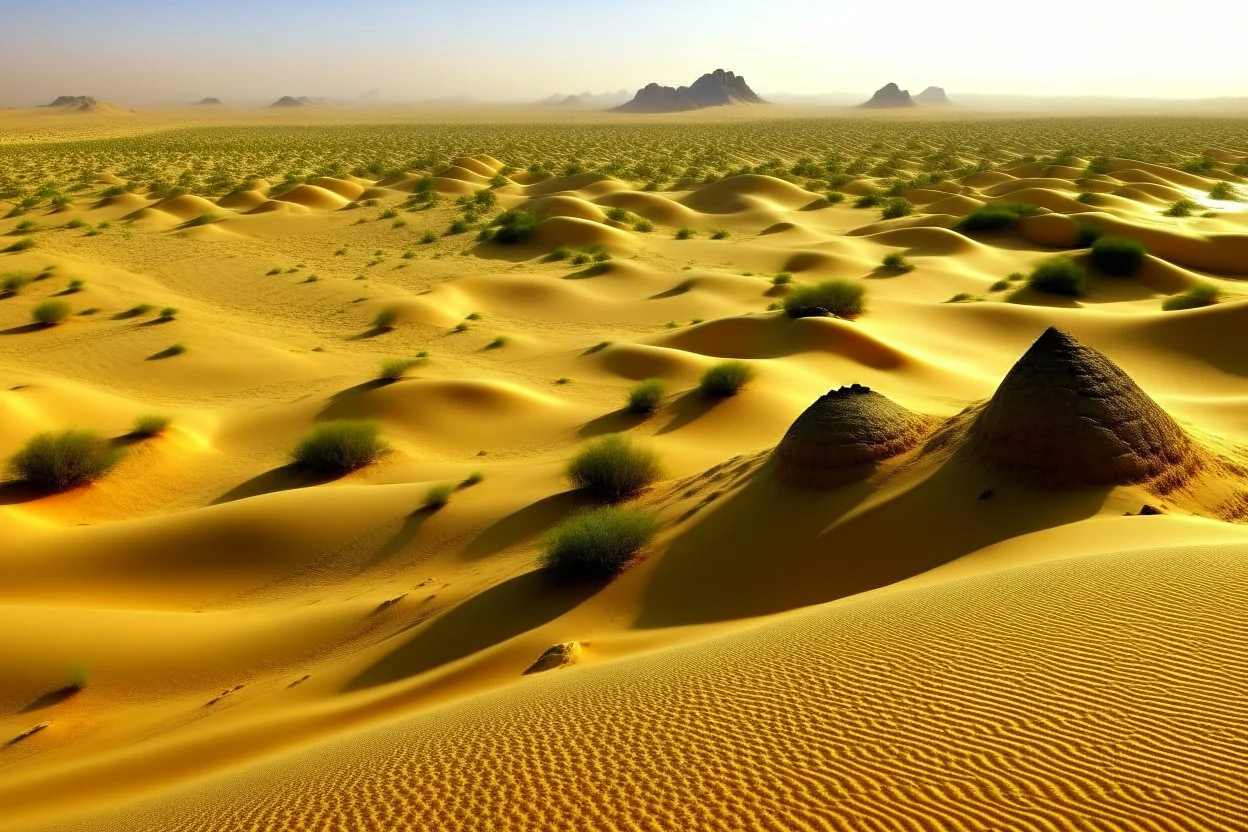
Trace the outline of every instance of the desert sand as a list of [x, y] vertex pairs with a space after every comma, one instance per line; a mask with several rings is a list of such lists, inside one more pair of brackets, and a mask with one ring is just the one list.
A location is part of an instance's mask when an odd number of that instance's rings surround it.
[[[11, 477], [0, 495], [0, 831], [22, 830], [1242, 830], [1248, 769], [1248, 339], [1248, 184], [1209, 194], [1248, 175], [1248, 121], [1234, 118], [980, 118], [960, 112], [821, 116], [724, 109], [679, 116], [440, 114], [302, 107], [297, 113], [224, 107], [137, 112], [0, 111], [0, 276], [16, 278], [0, 305], [0, 458], [7, 460], [39, 432], [78, 428], [99, 432], [126, 455], [96, 482], [50, 494]], [[659, 533], [614, 580], [556, 584], [540, 564], [550, 529], [592, 501], [567, 483], [566, 463], [587, 441], [621, 433], [660, 456], [662, 478], [629, 502], [657, 517]], [[391, 451], [342, 478], [311, 477], [290, 463], [292, 449], [314, 424], [341, 419], [374, 419]], [[794, 292], [836, 278], [866, 290], [862, 314], [790, 317], [782, 307]], [[1057, 255], [1070, 256], [1087, 281], [1081, 294], [1052, 294], [1025, 277]], [[745, 361], [753, 376], [737, 394], [715, 400], [698, 392], [700, 375], [723, 359]], [[1139, 241], [1148, 253], [1125, 274], [1110, 273], [1088, 247], [1099, 234]], [[503, 209], [527, 210], [541, 222], [518, 244], [477, 239]], [[625, 393], [651, 377], [667, 385], [653, 413], [628, 412]], [[68, 302], [72, 314], [56, 326], [32, 323], [33, 310], [48, 299]], [[969, 228], [963, 219], [987, 206], [1010, 214], [997, 228]], [[1208, 305], [1165, 311], [1163, 303], [1203, 286]], [[136, 416], [169, 417], [158, 436], [130, 436]], [[377, 378], [387, 359], [409, 359], [401, 378]], [[452, 484], [445, 506], [428, 506], [427, 491]]]

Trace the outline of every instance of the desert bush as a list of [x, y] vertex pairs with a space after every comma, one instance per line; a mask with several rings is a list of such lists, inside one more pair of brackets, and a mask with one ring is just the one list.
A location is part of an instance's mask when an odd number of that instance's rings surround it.
[[660, 378], [649, 378], [640, 382], [630, 389], [627, 395], [627, 411], [634, 413], [648, 414], [656, 410], [660, 402], [666, 393], [666, 383]]
[[1181, 199], [1171, 204], [1163, 213], [1164, 216], [1173, 217], [1189, 217], [1198, 212], [1203, 210], [1203, 206], [1190, 199]]
[[555, 527], [548, 537], [542, 559], [542, 566], [558, 579], [567, 581], [607, 579], [623, 571], [659, 530], [658, 520], [650, 513], [641, 509], [626, 507], [600, 507], [579, 512]]
[[71, 279], [67, 285], [66, 292], [71, 293], [76, 293], [82, 291], [86, 284], [84, 280], [80, 279]]
[[611, 207], [606, 213], [606, 217], [610, 220], [622, 223], [627, 222], [631, 216], [629, 211], [621, 207]]
[[30, 237], [26, 237], [18, 240], [7, 247], [4, 251], [12, 253], [25, 251], [35, 247], [36, 241]]
[[439, 509], [447, 505], [450, 501], [456, 489], [454, 483], [439, 483], [430, 486], [425, 493], [424, 500], [424, 506], [433, 509]]
[[689, 227], [682, 227], [675, 233], [675, 238], [679, 240], [686, 240], [696, 236], [696, 231]]
[[135, 418], [129, 436], [137, 438], [148, 438], [156, 436], [164, 432], [171, 423], [170, 417], [156, 414], [144, 414]]
[[1238, 201], [1242, 199], [1242, 196], [1236, 188], [1230, 183], [1224, 181], [1218, 183], [1209, 191], [1208, 196], [1211, 200], [1226, 201]]
[[511, 209], [502, 213], [495, 219], [493, 224], [496, 228], [493, 237], [495, 241], [505, 244], [513, 244], [522, 242], [531, 237], [535, 230], [538, 222], [537, 217], [531, 212], [521, 209]]
[[902, 273], [912, 271], [915, 267], [898, 252], [891, 252], [882, 259], [881, 264], [884, 268]]
[[66, 301], [51, 299], [43, 301], [34, 307], [32, 314], [34, 322], [47, 326], [59, 324], [68, 318], [71, 313], [71, 307]]
[[736, 395], [753, 377], [753, 369], [743, 361], [728, 360], [714, 364], [704, 372], [699, 381], [699, 391], [708, 398], [726, 398]]
[[790, 284], [792, 281], [792, 274], [788, 272], [781, 272], [774, 276], [771, 281], [774, 286], [782, 286]]
[[648, 233], [653, 232], [654, 226], [652, 222], [644, 218], [633, 223], [633, 230], [640, 233]]
[[857, 198], [854, 203], [854, 207], [859, 208], [871, 208], [878, 207], [884, 203], [884, 195], [879, 191], [873, 188], [867, 190], [867, 192]]
[[1070, 258], [1063, 256], [1057, 256], [1042, 262], [1034, 268], [1027, 279], [1028, 287], [1049, 294], [1073, 297], [1083, 296], [1087, 290], [1087, 278], [1082, 268]]
[[418, 359], [392, 358], [383, 360], [379, 366], [378, 379], [384, 381], [396, 381], [404, 377], [409, 371], [423, 363]]
[[884, 204], [882, 210], [882, 219], [893, 219], [908, 216], [914, 212], [914, 206], [907, 200], [901, 197], [894, 197], [887, 200]]
[[955, 226], [956, 230], [969, 232], [1002, 230], [1012, 227], [1021, 217], [1035, 215], [1039, 210], [1036, 206], [1024, 203], [1005, 203], [997, 205], [985, 206], [974, 210], [962, 218]]
[[166, 322], [175, 319], [178, 311], [175, 307], [164, 307], [159, 313], [157, 319], [162, 322]]
[[507, 341], [507, 337], [499, 335], [492, 339], [486, 346], [487, 349], [497, 349], [506, 345]]
[[321, 423], [311, 430], [297, 445], [292, 455], [292, 463], [317, 474], [339, 476], [373, 463], [389, 449], [380, 438], [378, 425], [374, 422], [361, 420], [339, 420]]
[[1137, 241], [1125, 238], [1112, 236], [1101, 236], [1091, 246], [1092, 260], [1097, 269], [1107, 274], [1123, 276], [1129, 275], [1137, 271], [1143, 263], [1146, 253], [1145, 247]]
[[1203, 307], [1215, 304], [1219, 300], [1221, 293], [1217, 287], [1210, 284], [1200, 284], [1189, 289], [1183, 293], [1171, 296], [1165, 299], [1162, 304], [1162, 310], [1167, 311], [1178, 311]]
[[388, 306], [380, 309], [373, 321], [373, 327], [378, 330], [383, 331], [390, 331], [394, 329], [399, 318], [400, 310], [398, 306]]
[[98, 480], [119, 461], [122, 455], [121, 450], [96, 433], [80, 430], [68, 430], [57, 433], [42, 433], [32, 437], [11, 460], [11, 468], [19, 479], [37, 487], [57, 491], [61, 491]]
[[841, 279], [837, 279], [797, 288], [784, 299], [783, 308], [787, 315], [792, 318], [813, 317], [831, 315], [848, 319], [856, 318], [865, 311], [865, 288], [860, 284]]
[[615, 502], [633, 497], [646, 489], [662, 475], [662, 469], [657, 455], [651, 451], [636, 445], [624, 435], [612, 434], [587, 444], [571, 460], [567, 469], [567, 476], [573, 485], [597, 498]]
[[32, 278], [28, 275], [20, 274], [11, 274], [4, 276], [0, 282], [0, 292], [7, 296], [18, 294], [21, 290], [32, 282]]

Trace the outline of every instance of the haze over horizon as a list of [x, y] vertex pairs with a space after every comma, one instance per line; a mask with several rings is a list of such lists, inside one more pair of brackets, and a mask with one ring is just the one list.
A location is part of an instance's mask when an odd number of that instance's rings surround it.
[[760, 17], [757, 4], [736, 0], [671, 6], [654, 0], [626, 4], [548, 0], [528, 5], [523, 15], [502, 0], [465, 0], [457, 4], [363, 0], [349, 4], [327, 0], [276, 0], [262, 4], [237, 0], [182, 4], [127, 0], [104, 5], [82, 0], [47, 0], [7, 10], [9, 42], [0, 53], [0, 71], [23, 82], [0, 91], [0, 106], [42, 105], [58, 95], [85, 95], [135, 105], [186, 102], [206, 96], [250, 102], [290, 95], [355, 99], [374, 89], [381, 100], [402, 101], [463, 96], [485, 101], [531, 101], [559, 92], [634, 90], [652, 81], [667, 85], [687, 84], [717, 66], [742, 74], [760, 94], [812, 95], [839, 92], [867, 93], [892, 80], [916, 93], [931, 84], [955, 94], [1207, 98], [1248, 95], [1248, 53], [1234, 49], [1202, 51], [1190, 61], [1170, 60], [1177, 46], [1208, 41], [1207, 20], [1151, 5], [1135, 6], [1127, 14], [1118, 3], [1053, 0], [1042, 12], [1049, 26], [981, 0], [960, 4], [957, 11], [910, 0], [890, 4], [887, 14], [859, 3], [773, 0]]

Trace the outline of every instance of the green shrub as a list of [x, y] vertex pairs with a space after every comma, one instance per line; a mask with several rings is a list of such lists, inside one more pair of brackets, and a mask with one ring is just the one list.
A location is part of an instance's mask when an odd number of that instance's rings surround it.
[[611, 207], [606, 213], [607, 219], [617, 222], [623, 223], [628, 221], [630, 217], [630, 212], [621, 207]]
[[1093, 244], [1091, 250], [1092, 260], [1097, 269], [1107, 274], [1123, 276], [1132, 274], [1138, 270], [1145, 260], [1146, 250], [1142, 244], [1134, 240], [1111, 236], [1101, 236]]
[[838, 191], [831, 191], [827, 193], [825, 197], [830, 204], [839, 204], [845, 200], [845, 193]]
[[558, 579], [567, 581], [608, 579], [624, 570], [657, 533], [659, 526], [657, 519], [650, 513], [640, 509], [624, 507], [602, 507], [579, 512], [555, 527], [548, 537], [542, 559], [542, 566]]
[[391, 358], [381, 361], [377, 378], [384, 381], [396, 381], [404, 377], [409, 371], [422, 363], [420, 359]]
[[1010, 280], [1002, 279], [993, 283], [989, 288], [989, 292], [996, 292], [1003, 291], [1010, 287]]
[[1164, 216], [1173, 217], [1190, 217], [1195, 213], [1203, 210], [1203, 206], [1190, 199], [1181, 199], [1171, 204], [1163, 213]]
[[856, 199], [854, 203], [854, 207], [859, 208], [871, 208], [878, 207], [884, 203], [884, 194], [873, 188], [867, 190], [867, 192]]
[[7, 252], [19, 252], [28, 250], [32, 248], [36, 245], [36, 241], [32, 237], [27, 237], [13, 243], [3, 250]]
[[545, 256], [544, 260], [548, 262], [555, 262], [565, 260], [572, 256], [572, 252], [567, 245], [560, 245]]
[[714, 364], [704, 372], [699, 381], [699, 390], [705, 396], [711, 398], [726, 398], [736, 395], [753, 376], [753, 369], [743, 361], [729, 360]]
[[507, 341], [506, 336], [497, 336], [486, 345], [486, 349], [497, 349], [506, 345]]
[[784, 299], [783, 308], [787, 315], [792, 318], [813, 317], [831, 315], [848, 319], [856, 318], [865, 311], [865, 287], [861, 284], [841, 279], [837, 279], [797, 288]]
[[627, 410], [632, 413], [647, 414], [654, 412], [666, 393], [666, 383], [660, 378], [649, 378], [640, 382], [630, 389], [627, 395]]
[[32, 278], [28, 275], [18, 274], [11, 274], [5, 276], [0, 282], [0, 291], [5, 295], [14, 295], [18, 293], [26, 286], [32, 282]]
[[724, 229], [715, 229], [711, 234], [711, 240], [721, 240], [725, 239], [729, 236], [729, 232]]
[[652, 222], [642, 218], [633, 224], [633, 230], [640, 233], [648, 233], [653, 232], [654, 226]]
[[977, 300], [976, 296], [967, 292], [961, 292], [950, 297], [947, 302], [950, 303], [958, 303], [969, 302]]
[[686, 240], [696, 236], [696, 231], [689, 227], [682, 227], [675, 233], [675, 238], [679, 240]]
[[85, 281], [81, 279], [71, 279], [67, 286], [66, 292], [71, 293], [81, 292], [85, 285]]
[[903, 273], [911, 271], [915, 268], [905, 257], [898, 252], [891, 252], [882, 259], [881, 264], [884, 268]]
[[373, 327], [380, 331], [390, 331], [394, 329], [399, 318], [400, 310], [398, 306], [387, 306], [380, 310], [375, 317], [373, 321]]
[[35, 306], [32, 312], [33, 319], [36, 323], [48, 326], [59, 324], [69, 317], [71, 313], [70, 305], [62, 300], [51, 299], [42, 302]]
[[162, 322], [172, 321], [176, 317], [178, 310], [173, 307], [165, 307], [160, 312], [157, 319]]
[[1012, 227], [1021, 217], [1035, 215], [1040, 210], [1036, 206], [1024, 203], [1004, 203], [999, 205], [985, 206], [977, 209], [964, 216], [955, 226], [955, 230], [971, 232], [1003, 230]]
[[651, 451], [635, 445], [625, 436], [613, 434], [587, 444], [570, 460], [566, 474], [574, 486], [598, 498], [614, 502], [630, 498], [642, 492], [661, 476], [662, 470], [658, 457]]
[[448, 504], [457, 487], [452, 483], [439, 483], [431, 486], [427, 489], [424, 498], [424, 506], [435, 510], [443, 507]]
[[339, 420], [319, 424], [300, 441], [292, 455], [293, 464], [322, 475], [340, 476], [363, 467], [375, 461], [387, 451], [389, 447], [380, 439], [378, 425], [372, 421], [352, 420]]
[[1165, 298], [1161, 307], [1165, 311], [1178, 311], [1203, 307], [1215, 304], [1219, 300], [1221, 293], [1217, 287], [1209, 284], [1200, 284], [1189, 289], [1185, 292]]
[[502, 213], [494, 220], [493, 225], [497, 227], [492, 238], [496, 241], [505, 244], [513, 244], [522, 242], [531, 237], [535, 230], [539, 219], [531, 212], [521, 209], [511, 209]]
[[888, 220], [903, 217], [910, 215], [914, 212], [914, 206], [907, 200], [901, 197], [895, 197], [887, 200], [884, 204], [882, 210], [882, 218]]
[[484, 477], [483, 472], [479, 471], [472, 471], [460, 484], [460, 487], [470, 487], [478, 484], [483, 481]]
[[1219, 182], [1210, 190], [1208, 195], [1209, 199], [1223, 201], [1240, 201], [1243, 197], [1234, 186], [1227, 182]]
[[57, 491], [61, 491], [94, 481], [100, 478], [120, 460], [122, 451], [94, 432], [79, 430], [67, 430], [59, 433], [42, 433], [32, 437], [11, 461], [12, 470], [19, 479], [37, 487]]
[[150, 414], [146, 414], [136, 417], [129, 435], [136, 438], [148, 438], [156, 436], [164, 432], [172, 422], [169, 416]]
[[1044, 261], [1035, 267], [1027, 279], [1029, 287], [1048, 294], [1073, 297], [1083, 296], [1087, 290], [1087, 278], [1082, 268], [1070, 258], [1063, 256], [1057, 256]]
[[792, 282], [792, 274], [788, 272], [781, 272], [774, 276], [771, 281], [774, 286], [783, 286]]

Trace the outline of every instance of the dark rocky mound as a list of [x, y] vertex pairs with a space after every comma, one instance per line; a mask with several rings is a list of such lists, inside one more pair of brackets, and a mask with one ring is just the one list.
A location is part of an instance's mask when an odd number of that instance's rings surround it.
[[777, 447], [777, 471], [782, 478], [796, 484], [818, 487], [832, 486], [868, 473], [872, 464], [897, 455], [915, 446], [928, 432], [929, 420], [911, 412], [865, 386], [856, 384], [830, 391], [822, 396], [802, 413], [789, 429]]
[[922, 105], [936, 105], [938, 106], [951, 104], [943, 88], [934, 86], [930, 86], [914, 97], [914, 101]]
[[313, 100], [305, 96], [296, 97], [288, 96], [283, 96], [268, 106], [272, 108], [293, 107], [299, 107], [313, 104]]
[[1013, 367], [990, 400], [977, 415], [970, 431], [970, 444], [982, 457], [1018, 470], [1035, 485], [1052, 489], [1148, 482], [1163, 491], [1185, 483], [1201, 464], [1197, 449], [1177, 423], [1108, 358], [1055, 328], [1048, 328]]
[[900, 89], [897, 84], [890, 82], [875, 92], [871, 99], [859, 105], [860, 108], [899, 108], [916, 106], [915, 102], [911, 97], [909, 91]]
[[52, 108], [60, 108], [68, 110], [87, 111], [95, 110], [100, 108], [100, 103], [93, 96], [58, 96], [55, 100], [46, 106]]
[[617, 112], [653, 113], [676, 112], [733, 104], [757, 104], [766, 103], [747, 84], [743, 77], [736, 76], [733, 72], [717, 69], [713, 72], [703, 75], [690, 86], [674, 88], [652, 83], [639, 90], [631, 101], [613, 109]]
[[546, 649], [537, 660], [524, 671], [525, 675], [543, 672], [572, 665], [578, 662], [582, 654], [582, 648], [580, 642], [570, 641], [556, 644]]
[[200, 105], [220, 105], [222, 104], [221, 100], [215, 97], [206, 97], [201, 99], [198, 103]]

